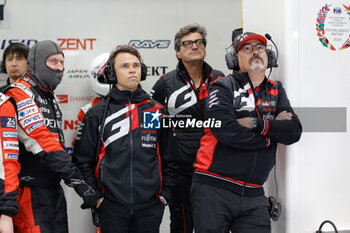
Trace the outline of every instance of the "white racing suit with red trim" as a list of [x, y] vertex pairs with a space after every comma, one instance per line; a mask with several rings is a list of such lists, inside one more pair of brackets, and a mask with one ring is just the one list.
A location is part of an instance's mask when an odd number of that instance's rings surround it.
[[19, 180], [17, 175], [20, 169], [20, 166], [18, 162], [19, 149], [18, 142], [16, 127], [17, 120], [16, 117], [16, 113], [14, 105], [16, 103], [10, 103], [10, 97], [0, 93], [0, 119], [1, 123], [0, 128], [0, 193], [0, 215], [4, 214], [5, 215], [13, 217], [17, 214], [19, 209], [18, 204], [16, 200], [18, 193]]
[[19, 161], [21, 165], [21, 170], [19, 174], [20, 181], [19, 198], [20, 212], [14, 219], [15, 229], [19, 232], [26, 232], [29, 228], [34, 232], [67, 232], [68, 228], [65, 198], [60, 183], [61, 177], [68, 186], [74, 187], [78, 194], [84, 198], [84, 205], [89, 202], [94, 203], [100, 196], [89, 186], [85, 182], [81, 177], [79, 170], [71, 163], [69, 156], [65, 153], [63, 132], [61, 127], [62, 123], [62, 114], [53, 93], [45, 90], [38, 86], [34, 79], [29, 74], [25, 74], [24, 76], [6, 90], [6, 94], [14, 98], [17, 104], [18, 120], [18, 136], [20, 143], [20, 154]]

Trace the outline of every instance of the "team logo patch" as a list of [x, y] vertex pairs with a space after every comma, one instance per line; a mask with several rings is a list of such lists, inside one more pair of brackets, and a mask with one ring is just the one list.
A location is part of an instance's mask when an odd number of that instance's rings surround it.
[[17, 138], [17, 132], [13, 132], [5, 131], [3, 133], [3, 137], [6, 138]]
[[19, 150], [18, 141], [3, 141], [3, 149], [6, 150]]
[[35, 113], [38, 113], [38, 108], [36, 106], [32, 106], [34, 107], [27, 108], [23, 110], [18, 113], [19, 117], [19, 119], [21, 119], [25, 118], [25, 117]]
[[161, 127], [161, 114], [158, 109], [156, 112], [143, 112], [143, 119], [144, 119], [143, 123], [143, 127], [146, 129], [160, 129]]
[[35, 124], [32, 125], [26, 129], [26, 132], [29, 134], [34, 130], [40, 126], [45, 125], [44, 122], [40, 121], [42, 122], [39, 122]]
[[31, 99], [26, 99], [17, 103], [17, 110], [19, 111], [26, 107], [30, 106], [35, 105], [35, 102]]
[[23, 120], [20, 121], [20, 125], [21, 123], [22, 127], [26, 128], [25, 127], [31, 124], [39, 121], [43, 121], [43, 116], [42, 118], [41, 114], [35, 114], [23, 119]]
[[20, 155], [13, 153], [5, 153], [5, 159], [18, 159], [18, 156]]
[[1, 117], [1, 127], [6, 128], [16, 128], [16, 122], [15, 118], [9, 117]]

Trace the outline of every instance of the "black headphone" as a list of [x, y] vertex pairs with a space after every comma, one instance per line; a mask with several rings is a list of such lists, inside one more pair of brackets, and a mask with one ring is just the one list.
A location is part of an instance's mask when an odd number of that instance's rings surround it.
[[[109, 62], [107, 62], [103, 71], [103, 74], [101, 78], [103, 78], [103, 80], [99, 80], [100, 82], [105, 83], [111, 84], [115, 84], [118, 82], [117, 79], [116, 73], [113, 65]], [[143, 63], [141, 63], [141, 81], [142, 81], [146, 80], [147, 74], [147, 66]]]
[[[238, 56], [234, 48], [232, 52], [227, 52], [225, 56], [226, 64], [228, 68], [228, 69], [232, 70], [239, 71], [239, 67]], [[273, 50], [269, 49], [266, 49], [266, 51], [268, 58], [268, 64], [267, 68], [269, 68], [278, 67], [278, 66], [277, 62], [278, 58]], [[278, 50], [270, 35], [266, 33], [265, 36], [268, 40], [271, 40], [275, 47], [278, 55]], [[234, 44], [230, 45], [233, 46], [233, 45]]]

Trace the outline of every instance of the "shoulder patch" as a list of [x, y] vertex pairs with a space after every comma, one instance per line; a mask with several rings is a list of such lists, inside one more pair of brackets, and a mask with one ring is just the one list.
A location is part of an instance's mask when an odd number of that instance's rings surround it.
[[0, 92], [0, 106], [7, 101], [10, 97], [9, 97], [4, 94]]
[[1, 127], [4, 128], [16, 128], [16, 119], [12, 117], [6, 117], [2, 116], [1, 119]]

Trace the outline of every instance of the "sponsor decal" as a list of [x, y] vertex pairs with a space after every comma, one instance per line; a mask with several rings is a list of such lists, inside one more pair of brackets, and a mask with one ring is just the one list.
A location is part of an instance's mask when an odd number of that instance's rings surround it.
[[18, 159], [18, 156], [20, 155], [13, 153], [5, 153], [5, 159]]
[[19, 146], [18, 141], [3, 141], [3, 149], [6, 150], [19, 150]]
[[44, 125], [44, 122], [40, 121], [40, 122], [34, 124], [30, 126], [26, 129], [26, 132], [29, 134], [34, 130], [40, 126]]
[[50, 109], [44, 107], [40, 107], [40, 111], [43, 113], [48, 113], [49, 114], [50, 113]]
[[41, 114], [40, 113], [38, 114], [32, 115], [20, 121], [20, 123], [24, 128], [29, 125], [36, 122], [44, 120], [43, 119], [43, 118]]
[[33, 99], [26, 99], [17, 103], [17, 110], [19, 111], [26, 107], [35, 105], [35, 101], [34, 103]]
[[16, 128], [16, 119], [11, 117], [1, 117], [1, 127], [4, 128]]
[[62, 126], [62, 121], [57, 121], [59, 120], [46, 118], [44, 119], [46, 127], [54, 129], [55, 128], [61, 128]]
[[151, 134], [147, 134], [146, 136], [141, 136], [141, 141], [146, 142], [156, 142], [157, 141], [157, 137], [155, 136], [151, 136]]
[[148, 129], [160, 129], [161, 125], [161, 114], [158, 109], [156, 112], [143, 112], [143, 128]]
[[141, 143], [142, 147], [147, 148], [156, 148], [156, 144], [146, 143], [142, 143], [142, 145]]
[[68, 78], [79, 79], [86, 78], [90, 78], [89, 70], [87, 69], [76, 69], [74, 70], [68, 70], [67, 72]]
[[144, 48], [147, 49], [152, 49], [156, 48], [160, 49], [164, 49], [168, 48], [171, 42], [170, 40], [158, 40], [154, 41], [150, 40], [130, 40], [128, 44], [138, 49]]
[[3, 50], [9, 45], [12, 43], [21, 43], [27, 45], [29, 47], [30, 47], [37, 43], [38, 41], [39, 40], [31, 39], [0, 39], [0, 49]]
[[60, 104], [64, 103], [77, 102], [89, 102], [93, 101], [96, 97], [97, 96], [72, 96], [61, 94], [60, 95], [56, 95]]
[[18, 134], [17, 136], [17, 132], [4, 131], [3, 133], [3, 137], [6, 138], [17, 138]]
[[58, 38], [57, 41], [62, 50], [93, 50], [93, 46], [95, 41], [96, 41], [96, 38], [82, 38], [84, 39], [76, 38]]
[[147, 76], [160, 76], [166, 73], [166, 71], [168, 68], [168, 66], [147, 66]]
[[72, 154], [73, 156], [73, 147], [66, 147], [65, 150], [67, 155], [71, 156]]
[[37, 107], [36, 106], [32, 106], [34, 107], [27, 108], [19, 112], [18, 111], [19, 119], [19, 120], [25, 118], [25, 117], [35, 113], [38, 113], [39, 112]]
[[68, 130], [68, 129], [72, 130], [76, 130], [77, 129], [78, 121], [79, 120], [64, 120], [64, 130]]
[[38, 102], [40, 102], [42, 104], [47, 105], [48, 103], [49, 102], [45, 99], [41, 98], [41, 96], [38, 96], [37, 98]]

